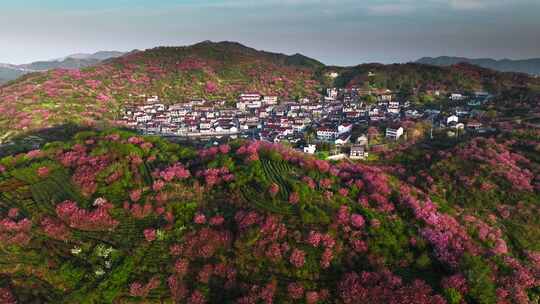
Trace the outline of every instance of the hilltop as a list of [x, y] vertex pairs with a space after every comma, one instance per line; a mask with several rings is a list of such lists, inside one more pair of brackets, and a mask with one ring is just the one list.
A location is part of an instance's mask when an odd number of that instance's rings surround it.
[[474, 59], [462, 57], [457, 57], [441, 56], [439, 57], [425, 57], [416, 61], [417, 63], [441, 66], [448, 66], [463, 63], [467, 63], [503, 72], [514, 72], [525, 73], [533, 75], [540, 75], [540, 58], [536, 58], [517, 60], [505, 59], [497, 60], [489, 58], [484, 58]]
[[[439, 67], [417, 64], [397, 64], [391, 65], [369, 64], [352, 67], [330, 67], [300, 54], [290, 55], [279, 54], [256, 50], [234, 42], [214, 42], [206, 41], [191, 46], [179, 47], [160, 47], [143, 51], [135, 51], [118, 58], [108, 59], [95, 66], [75, 70], [57, 69], [45, 72], [27, 74], [15, 81], [0, 87], [0, 133], [7, 138], [19, 133], [71, 122], [86, 125], [107, 124], [116, 118], [125, 104], [132, 102], [136, 96], [158, 95], [162, 99], [169, 102], [181, 102], [196, 98], [233, 101], [243, 92], [258, 92], [264, 95], [276, 95], [285, 100], [294, 100], [305, 97], [318, 101], [323, 88], [331, 86], [346, 87], [357, 86], [363, 88], [383, 88], [417, 94], [425, 91], [438, 90], [445, 92], [456, 90], [488, 90], [495, 93], [514, 87], [539, 87], [539, 80], [523, 74], [501, 73], [465, 64], [448, 67]], [[338, 72], [339, 76], [335, 79], [328, 77], [330, 72]]]
[[111, 130], [102, 132], [86, 131], [63, 142], [50, 142], [42, 149], [6, 157], [0, 160], [0, 250], [0, 302], [5, 303], [222, 303], [484, 303], [534, 303], [540, 298], [540, 225], [538, 217], [540, 196], [540, 165], [537, 152], [540, 144], [538, 134], [527, 130], [497, 138], [478, 138], [451, 148], [434, 151], [407, 151], [391, 163], [381, 165], [323, 161], [279, 145], [262, 142], [238, 142], [199, 150], [170, 143], [157, 137], [141, 137], [129, 132]]

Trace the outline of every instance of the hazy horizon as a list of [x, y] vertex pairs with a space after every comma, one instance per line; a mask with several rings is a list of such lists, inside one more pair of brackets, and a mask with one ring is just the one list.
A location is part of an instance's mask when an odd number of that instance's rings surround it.
[[157, 47], [190, 45], [204, 40], [221, 41], [236, 41], [256, 49], [289, 54], [300, 53], [330, 65], [352, 65], [368, 62], [392, 63], [414, 61], [422, 57], [454, 56], [471, 58], [524, 59], [540, 57], [540, 21], [537, 17], [540, 2], [532, 0], [382, 0], [356, 1], [288, 0], [284, 1], [260, 0], [255, 3], [247, 0], [222, 1], [218, 0], [164, 0], [156, 1], [134, 0], [98, 0], [91, 3], [62, 0], [39, 1], [35, 0], [24, 0], [5, 3], [0, 16], [0, 34], [5, 45], [0, 50], [0, 62], [18, 64], [54, 59], [77, 53], [91, 53], [104, 50], [127, 51]]
[[[52, 58], [40, 58], [26, 62], [8, 62], [0, 60], [0, 63], [6, 64], [21, 65], [41, 61], [60, 61], [70, 56], [84, 54], [88, 55], [103, 51], [106, 52], [117, 52], [128, 53], [134, 51], [144, 51], [153, 47], [143, 49], [122, 50], [112, 49], [98, 49], [78, 52], [56, 56]], [[402, 61], [379, 62], [375, 61], [361, 61], [351, 64], [352, 65], [371, 63], [381, 63], [386, 64], [401, 63], [414, 62], [422, 58], [427, 57], [437, 58], [438, 57], [456, 57], [465, 58], [473, 60], [487, 59], [491, 59], [499, 61], [504, 60], [510, 60], [515, 61], [524, 60], [539, 59], [540, 55], [536, 57], [516, 58], [500, 57], [502, 58], [486, 57], [471, 57], [456, 55], [443, 55], [435, 55], [418, 57], [410, 60]], [[188, 45], [165, 45], [153, 46], [156, 47], [177, 47], [188, 46], [205, 41], [205, 39]], [[279, 53], [281, 52], [266, 49], [262, 49], [248, 45], [239, 41], [233, 41], [245, 45], [243, 46], [254, 48], [261, 51], [266, 51]], [[320, 61], [326, 65], [346, 66], [348, 65], [338, 65], [325, 62], [316, 58], [310, 57], [313, 59]], [[287, 55], [294, 55], [294, 53], [283, 53]], [[297, 52], [303, 55], [307, 55], [301, 52]], [[211, 41], [214, 42], [224, 42], [222, 41]], [[232, 40], [223, 40], [227, 42]]]

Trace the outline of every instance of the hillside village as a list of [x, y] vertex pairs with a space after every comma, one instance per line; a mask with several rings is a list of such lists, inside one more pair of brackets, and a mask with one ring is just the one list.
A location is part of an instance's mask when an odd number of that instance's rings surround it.
[[224, 138], [246, 138], [274, 142], [286, 142], [306, 153], [313, 154], [322, 148], [328, 150], [330, 157], [339, 158], [348, 156], [352, 159], [367, 159], [370, 147], [407, 140], [408, 130], [417, 123], [424, 123], [430, 126], [429, 136], [433, 136], [434, 131], [447, 131], [446, 135], [452, 137], [466, 131], [484, 133], [491, 130], [482, 124], [484, 112], [477, 109], [493, 96], [485, 92], [477, 92], [470, 94], [450, 93], [443, 96], [440, 92], [433, 92], [434, 95], [447, 101], [447, 107], [430, 107], [413, 105], [408, 99], [400, 98], [398, 94], [387, 89], [364, 90], [357, 88], [328, 88], [325, 95], [318, 100], [304, 98], [297, 101], [280, 100], [279, 96], [264, 95], [257, 93], [243, 93], [239, 95], [234, 107], [228, 106], [225, 101], [207, 101], [203, 99], [195, 99], [185, 103], [171, 103], [162, 99], [158, 96], [140, 96], [145, 102], [124, 107], [122, 119], [118, 122], [143, 134], [206, 140], [218, 140]]

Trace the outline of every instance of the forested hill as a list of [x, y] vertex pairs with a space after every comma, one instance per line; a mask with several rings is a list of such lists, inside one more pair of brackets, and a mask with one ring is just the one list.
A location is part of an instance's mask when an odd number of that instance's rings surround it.
[[[25, 75], [15, 81], [0, 87], [0, 134], [8, 137], [18, 133], [70, 122], [87, 125], [110, 122], [117, 115], [124, 105], [138, 95], [157, 95], [169, 102], [180, 102], [195, 98], [235, 100], [241, 92], [255, 92], [280, 96], [284, 99], [294, 100], [303, 97], [318, 99], [323, 88], [336, 85], [387, 88], [394, 90], [410, 90], [414, 88], [422, 90], [486, 90], [497, 92], [516, 86], [522, 87], [537, 86], [539, 80], [522, 74], [502, 73], [463, 64], [450, 67], [437, 67], [417, 64], [385, 65], [370, 64], [353, 67], [330, 67], [300, 54], [288, 55], [259, 51], [234, 42], [214, 42], [206, 41], [191, 46], [181, 47], [160, 47], [144, 51], [132, 52], [119, 58], [110, 59], [96, 66], [75, 70], [56, 69], [51, 71]], [[329, 77], [329, 71], [341, 74], [335, 80]], [[375, 76], [368, 76], [370, 72]]]
[[349, 87], [367, 85], [399, 91], [404, 90], [418, 89], [419, 91], [438, 90], [445, 92], [454, 91], [479, 91], [484, 90], [494, 93], [498, 93], [516, 87], [527, 87], [540, 88], [540, 80], [525, 74], [515, 73], [503, 73], [473, 65], [465, 63], [461, 63], [446, 67], [415, 63], [385, 65], [381, 64], [364, 64], [348, 68], [336, 68], [335, 70], [340, 71], [340, 76], [335, 80], [337, 86]]

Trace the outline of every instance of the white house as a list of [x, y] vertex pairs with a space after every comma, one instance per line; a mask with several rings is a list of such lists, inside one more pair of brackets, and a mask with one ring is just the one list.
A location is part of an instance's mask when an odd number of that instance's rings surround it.
[[411, 110], [409, 110], [405, 111], [405, 116], [408, 118], [418, 118], [422, 116], [422, 113], [415, 109]]
[[236, 108], [241, 111], [245, 111], [247, 107], [247, 104], [249, 103], [240, 101], [236, 103]]
[[257, 101], [261, 100], [261, 95], [257, 93], [242, 93], [244, 94], [240, 94], [239, 99], [241, 101], [246, 102]]
[[200, 122], [199, 125], [199, 129], [208, 129], [212, 128], [212, 123], [208, 122]]
[[161, 127], [161, 133], [166, 134], [176, 134], [178, 130], [178, 127], [174, 125], [170, 124], [163, 124]]
[[246, 109], [257, 109], [262, 107], [262, 102], [259, 100], [241, 100], [236, 103], [237, 110], [238, 109], [242, 111], [246, 111]]
[[351, 148], [350, 154], [350, 158], [353, 159], [365, 159], [368, 157], [368, 153], [363, 145], [353, 145]]
[[378, 96], [377, 95], [377, 100], [380, 102], [388, 102], [392, 100], [392, 95], [390, 94], [382, 94]]
[[238, 132], [238, 128], [237, 127], [233, 125], [228, 125], [224, 124], [222, 125], [218, 125], [215, 129], [216, 132], [225, 133], [236, 133]]
[[399, 128], [387, 128], [386, 131], [386, 138], [388, 138], [392, 140], [398, 140], [404, 133], [404, 129], [401, 127], [397, 127]]
[[135, 120], [138, 122], [147, 122], [152, 120], [152, 116], [147, 114], [142, 114], [144, 115], [139, 115], [135, 116]]
[[364, 134], [363, 134], [357, 138], [357, 143], [358, 145], [367, 146], [368, 144], [368, 137]]
[[253, 101], [247, 104], [247, 106], [248, 109], [254, 109], [261, 108], [262, 106], [262, 105], [261, 101]]
[[205, 99], [192, 99], [189, 104], [196, 106], [199, 105], [203, 105], [207, 102], [206, 101]]
[[157, 96], [151, 96], [147, 98], [147, 102], [150, 103], [159, 102], [159, 97]]
[[457, 93], [453, 93], [450, 95], [450, 99], [453, 101], [460, 101], [465, 99], [465, 97], [461, 94]]
[[312, 144], [309, 144], [309, 145], [303, 148], [304, 153], [310, 154], [314, 154], [316, 151], [316, 145]]
[[350, 133], [352, 130], [352, 124], [348, 123], [343, 123], [338, 126], [338, 134]]
[[369, 116], [379, 116], [380, 114], [380, 112], [378, 108], [374, 107], [375, 108], [371, 108], [368, 113]]
[[399, 114], [400, 110], [400, 103], [397, 101], [389, 101], [388, 106], [388, 112], [390, 113]]
[[159, 134], [161, 131], [161, 126], [158, 124], [154, 124], [150, 123], [146, 125], [146, 133], [149, 134]]
[[276, 96], [264, 96], [263, 99], [263, 103], [267, 105], [273, 105], [277, 104], [278, 101], [278, 97]]
[[292, 126], [293, 130], [297, 132], [301, 132], [305, 130], [306, 126], [304, 123], [300, 122], [295, 122]]
[[343, 134], [342, 134], [336, 139], [334, 143], [337, 145], [344, 145], [348, 143], [349, 143], [351, 135], [349, 134], [351, 133], [345, 133]]
[[326, 97], [331, 100], [335, 100], [337, 98], [338, 94], [338, 89], [336, 88], [328, 88], [327, 91], [327, 93]]
[[338, 132], [334, 129], [326, 127], [321, 127], [317, 129], [317, 137], [321, 140], [333, 140], [338, 134]]
[[460, 116], [465, 116], [469, 115], [469, 111], [465, 109], [461, 108], [456, 108], [455, 111], [455, 115], [459, 116], [462, 117]]
[[454, 115], [452, 115], [448, 117], [446, 121], [447, 126], [448, 125], [453, 122], [458, 123], [459, 119], [458, 116]]

